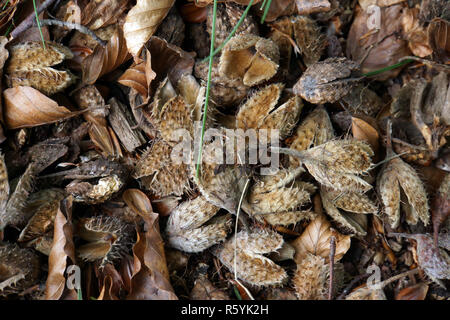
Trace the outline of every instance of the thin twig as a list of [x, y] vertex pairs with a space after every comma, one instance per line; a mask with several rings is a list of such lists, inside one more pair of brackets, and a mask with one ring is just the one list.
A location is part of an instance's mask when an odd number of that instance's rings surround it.
[[15, 28], [11, 33], [11, 38], [15, 38], [20, 34], [31, 27], [35, 22], [35, 15], [38, 15], [46, 9], [52, 4], [56, 1], [54, 0], [46, 0], [37, 8], [36, 13], [34, 12], [32, 13]]
[[335, 240], [336, 240], [334, 236], [331, 236], [330, 241], [330, 249], [329, 260], [330, 258], [329, 264], [330, 272], [329, 281], [329, 285], [328, 300], [332, 300], [334, 288], [334, 264], [335, 254], [336, 244]]
[[86, 34], [90, 36], [101, 45], [104, 47], [107, 45], [107, 42], [99, 38], [93, 31], [86, 27], [80, 24], [63, 21], [52, 19], [45, 19], [40, 21], [40, 25], [43, 26], [57, 26], [66, 28], [79, 31], [80, 32], [84, 34]]

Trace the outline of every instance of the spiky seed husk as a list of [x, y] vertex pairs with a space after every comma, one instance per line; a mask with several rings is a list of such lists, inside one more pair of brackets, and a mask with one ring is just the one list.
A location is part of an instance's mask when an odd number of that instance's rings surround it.
[[352, 213], [372, 213], [374, 214], [378, 212], [377, 206], [370, 200], [368, 196], [362, 193], [352, 192], [350, 191], [344, 192], [327, 188], [326, 190], [328, 198], [332, 199], [333, 203], [336, 207]]
[[[216, 23], [215, 42], [214, 47], [216, 48], [220, 46], [226, 39], [243, 14], [244, 10], [242, 7], [237, 4], [227, 2], [223, 4], [218, 3], [216, 17]], [[236, 34], [258, 34], [258, 26], [253, 17], [249, 15], [247, 15], [236, 31]], [[206, 25], [207, 32], [211, 35], [212, 27], [213, 14], [212, 6], [207, 6]]]
[[255, 219], [261, 222], [266, 222], [274, 226], [278, 225], [285, 226], [291, 225], [303, 220], [313, 220], [316, 215], [313, 211], [303, 210], [301, 211], [291, 211], [283, 212], [268, 214], [259, 214], [254, 216]]
[[325, 300], [327, 297], [329, 286], [329, 264], [325, 262], [325, 259], [319, 256], [316, 256], [310, 253], [307, 253], [297, 266], [296, 271], [292, 280], [295, 290], [296, 295], [299, 300]]
[[48, 95], [61, 91], [71, 85], [75, 80], [75, 76], [67, 70], [57, 70], [51, 67], [60, 63], [65, 59], [69, 59], [74, 56], [69, 49], [56, 43], [46, 42], [46, 51], [40, 42], [35, 42], [29, 41], [14, 46], [10, 48], [10, 57], [7, 69], [9, 76], [9, 81], [11, 86], [18, 86], [23, 85], [33, 87]]
[[384, 209], [386, 215], [392, 228], [398, 227], [400, 220], [400, 186], [406, 196], [411, 209], [406, 217], [407, 224], [416, 225], [419, 219], [427, 226], [430, 218], [426, 191], [420, 178], [414, 169], [398, 157], [389, 161], [383, 168], [378, 178], [377, 187]]
[[30, 212], [33, 214], [25, 227], [20, 234], [18, 240], [20, 242], [26, 242], [45, 235], [47, 233], [53, 229], [54, 222], [60, 202], [65, 196], [64, 190], [55, 188], [45, 189], [32, 194], [28, 199], [25, 211]]
[[219, 71], [226, 76], [232, 79], [241, 78], [246, 86], [253, 86], [271, 78], [275, 75], [278, 69], [279, 55], [279, 50], [277, 46], [273, 41], [249, 34], [241, 34], [233, 37], [225, 46], [222, 50], [219, 66]]
[[367, 216], [348, 212], [343, 212], [338, 209], [331, 194], [327, 190], [327, 189], [322, 187], [320, 193], [322, 201], [323, 206], [328, 215], [342, 227], [350, 232], [364, 237], [367, 233], [366, 229], [367, 227]]
[[27, 168], [24, 173], [20, 178], [16, 186], [9, 199], [5, 210], [0, 213], [0, 230], [9, 225], [19, 227], [21, 227], [26, 224], [27, 221], [32, 213], [26, 214], [25, 215], [24, 211], [29, 194], [31, 193], [33, 189], [35, 173], [35, 168], [32, 162]]
[[293, 32], [296, 43], [300, 51], [300, 54], [306, 66], [308, 66], [317, 62], [318, 62], [326, 46], [326, 41], [325, 36], [320, 33], [320, 29], [317, 24], [316, 21], [306, 16], [296, 16], [291, 20], [293, 25]]
[[347, 94], [355, 85], [361, 81], [362, 77], [359, 75], [352, 75], [360, 68], [358, 64], [346, 58], [340, 57], [338, 58], [330, 58], [310, 65], [300, 78], [293, 88], [294, 93], [308, 101], [315, 104], [331, 103], [336, 101]]
[[148, 148], [136, 165], [134, 175], [135, 178], [140, 178], [144, 188], [151, 190], [159, 197], [167, 196], [172, 194], [177, 195], [181, 195], [187, 190], [189, 190], [189, 176], [187, 164], [182, 163], [175, 163], [171, 158], [172, 148], [165, 141], [158, 139]]
[[285, 187], [279, 188], [266, 192], [259, 192], [258, 187], [250, 189], [247, 201], [252, 214], [256, 214], [277, 213], [294, 210], [304, 204], [310, 202], [310, 194], [316, 189], [313, 185], [309, 183], [298, 181], [296, 181]]
[[[300, 151], [308, 149], [313, 146], [318, 146], [325, 143], [334, 138], [333, 128], [328, 114], [323, 106], [318, 106], [309, 114], [297, 128], [291, 139], [289, 146], [292, 149]], [[296, 167], [300, 165], [300, 161], [296, 157], [290, 156], [290, 165]]]
[[4, 243], [0, 245], [0, 296], [6, 296], [12, 293], [16, 293], [26, 289], [32, 285], [37, 281], [40, 271], [39, 258], [32, 250], [19, 248], [16, 244]]
[[201, 252], [210, 247], [224, 241], [226, 239], [228, 231], [231, 225], [231, 216], [220, 217], [210, 220], [208, 224], [192, 229], [188, 229], [180, 231], [174, 234], [169, 234], [167, 240], [169, 245], [174, 248], [187, 252], [194, 253]]
[[166, 234], [175, 234], [183, 230], [198, 228], [211, 218], [218, 212], [219, 208], [213, 205], [206, 200], [202, 195], [194, 199], [186, 201], [177, 206], [171, 213], [168, 220], [166, 228]]
[[125, 183], [119, 176], [114, 174], [110, 176], [99, 179], [96, 184], [92, 184], [88, 182], [74, 182], [65, 187], [67, 191], [74, 196], [74, 202], [85, 202], [91, 204], [95, 204], [102, 203], [109, 199], [123, 187]]
[[290, 135], [298, 120], [303, 106], [302, 100], [298, 97], [292, 97], [285, 103], [279, 107], [273, 112], [268, 115], [265, 119], [263, 124], [259, 129], [278, 129], [281, 140]]
[[82, 239], [91, 242], [80, 247], [77, 254], [84, 260], [93, 261], [101, 259], [101, 267], [105, 266], [108, 263], [113, 263], [123, 257], [123, 255], [129, 252], [133, 243], [133, 225], [132, 225], [117, 217], [111, 217], [99, 216], [91, 218], [81, 219], [78, 234]]
[[260, 286], [280, 285], [287, 277], [286, 272], [271, 260], [256, 252], [260, 252], [267, 253], [281, 247], [282, 243], [282, 236], [280, 241], [278, 236], [272, 237], [274, 233], [261, 233], [261, 238], [258, 233], [245, 235], [246, 232], [241, 232], [234, 237], [238, 237], [237, 242], [238, 248], [235, 252], [235, 238], [233, 237], [224, 243], [224, 244], [216, 253], [221, 262], [232, 272], [235, 272], [234, 267], [236, 263], [236, 273], [239, 278], [253, 285]]
[[279, 234], [269, 229], [255, 229], [250, 232], [240, 232], [236, 235], [239, 248], [240, 248], [249, 253], [264, 254], [268, 253], [273, 252], [281, 248], [284, 242], [283, 237]]

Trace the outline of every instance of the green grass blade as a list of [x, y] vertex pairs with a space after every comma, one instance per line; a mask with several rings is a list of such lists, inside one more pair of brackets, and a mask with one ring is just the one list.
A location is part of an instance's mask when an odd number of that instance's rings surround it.
[[36, 2], [37, 1], [33, 0], [33, 4], [36, 18], [37, 25], [39, 30], [43, 46], [44, 49], [46, 49], [45, 43], [42, 31], [38, 14], [38, 11], [36, 6]]
[[264, 23], [265, 20], [269, 10], [272, 0], [268, 0], [267, 3], [264, 2], [265, 6], [266, 4], [264, 11], [263, 15], [261, 19], [261, 24]]
[[414, 61], [413, 59], [406, 59], [404, 60], [399, 62], [393, 65], [389, 66], [376, 70], [363, 74], [363, 76], [368, 77], [374, 76], [380, 74], [384, 72], [389, 71], [404, 65]]
[[216, 27], [217, 5], [217, 0], [214, 0], [213, 11], [213, 20], [212, 25], [211, 40], [209, 60], [209, 64], [207, 84], [206, 92], [204, 109], [203, 114], [202, 126], [198, 157], [196, 167], [196, 179], [200, 178], [199, 177], [200, 167], [202, 160], [202, 154], [204, 137], [206, 124], [206, 120], [208, 108], [210, 91], [211, 83], [212, 67], [214, 47]]
[[[255, 0], [250, 0], [250, 1], [245, 10], [241, 16], [239, 20], [233, 29], [222, 44], [216, 49], [213, 52], [212, 56], [214, 56], [221, 51], [226, 44], [234, 35], [237, 31], [240, 26], [243, 22], [249, 11], [254, 1]], [[206, 57], [206, 58], [201, 61], [203, 62], [207, 61], [210, 57]], [[216, 17], [213, 12], [213, 22]]]

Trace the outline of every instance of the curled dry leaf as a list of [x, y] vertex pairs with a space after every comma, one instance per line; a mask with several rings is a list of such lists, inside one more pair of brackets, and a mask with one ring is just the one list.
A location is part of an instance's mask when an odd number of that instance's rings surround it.
[[19, 87], [10, 88], [3, 91], [4, 101], [5, 99], [4, 112], [5, 125], [10, 129], [32, 127], [52, 123], [79, 115], [82, 112], [73, 112], [62, 106], [60, 106], [53, 100], [49, 98], [37, 90], [31, 87], [17, 86]]
[[118, 271], [114, 267], [112, 264], [107, 264], [102, 270], [104, 275], [102, 281], [103, 283], [101, 287], [100, 294], [97, 300], [119, 300], [118, 296], [119, 296], [120, 291], [124, 285], [122, 278]]
[[81, 55], [84, 51], [93, 52], [83, 59], [80, 55], [81, 67], [83, 75], [82, 79], [84, 84], [94, 84], [98, 78], [114, 70], [126, 61], [131, 57], [127, 49], [123, 33], [121, 28], [117, 26], [110, 26], [105, 29], [103, 33], [101, 33], [101, 38], [108, 41], [106, 48], [96, 43], [92, 49], [82, 45], [78, 45], [75, 41], [71, 46], [72, 50], [76, 53], [78, 49]]
[[428, 34], [424, 28], [419, 21], [419, 8], [412, 8], [405, 11], [402, 17], [402, 24], [406, 39], [408, 40], [408, 46], [411, 51], [415, 56], [424, 57], [430, 55], [433, 51], [429, 44]]
[[[277, 250], [282, 247], [283, 241], [282, 236], [270, 230], [255, 230], [249, 233], [242, 231], [235, 235], [227, 241], [224, 244], [216, 253], [221, 262], [231, 271], [236, 273], [237, 277], [253, 285], [262, 286], [280, 285], [287, 277], [286, 271], [263, 255]], [[235, 243], [237, 246], [235, 251]]]
[[403, 289], [395, 295], [395, 300], [425, 300], [428, 291], [429, 285], [425, 283], [419, 283], [417, 284]]
[[151, 83], [156, 77], [156, 73], [152, 70], [151, 65], [151, 57], [149, 49], [145, 49], [145, 57], [138, 62], [139, 63], [134, 62], [132, 66], [131, 65], [117, 81], [121, 84], [132, 88], [136, 90], [140, 94], [141, 94], [145, 101], [149, 94], [149, 88]]
[[372, 126], [368, 123], [360, 118], [352, 117], [352, 134], [355, 139], [365, 141], [370, 144], [371, 147], [376, 155], [379, 148], [379, 134], [377, 130]]
[[450, 32], [450, 22], [446, 20], [438, 18], [434, 18], [430, 23], [427, 30], [430, 45], [433, 51], [433, 57], [439, 62], [445, 63], [450, 57], [450, 41], [448, 35]]
[[128, 12], [123, 28], [128, 50], [134, 57], [138, 56], [142, 48], [154, 33], [159, 25], [166, 16], [176, 0], [138, 0], [135, 6]]
[[278, 64], [280, 56], [278, 47], [273, 41], [249, 34], [244, 34], [233, 37], [225, 46], [222, 50], [219, 66], [219, 72], [231, 79], [242, 79], [244, 84], [248, 86], [253, 86], [271, 78], [275, 75], [278, 69]]
[[329, 260], [330, 252], [330, 239], [333, 235], [336, 240], [335, 262], [339, 261], [348, 250], [350, 247], [350, 236], [345, 236], [332, 229], [330, 224], [327, 220], [324, 215], [320, 215], [310, 223], [304, 231], [301, 236], [296, 239], [291, 243], [296, 248], [296, 252], [294, 259], [297, 263], [301, 263], [305, 256], [309, 254], [324, 258], [327, 262]]
[[433, 229], [435, 244], [437, 245], [440, 226], [447, 220], [450, 215], [450, 173], [447, 173], [440, 186], [433, 200], [431, 209], [432, 215], [432, 219]]
[[417, 262], [420, 268], [424, 270], [428, 277], [445, 289], [445, 285], [439, 279], [450, 279], [450, 256], [444, 249], [438, 248], [434, 245], [433, 238], [427, 234], [407, 234], [402, 233], [398, 234], [391, 234], [396, 235], [410, 239], [414, 239], [417, 243]]
[[94, 30], [113, 24], [117, 23], [122, 14], [129, 6], [129, 0], [106, 0], [104, 1], [89, 1], [87, 5], [83, 8], [82, 13], [82, 17], [81, 24], [88, 27], [89, 29]]
[[[375, 23], [371, 29], [367, 21], [371, 18], [371, 14], [360, 8], [356, 10], [356, 15], [349, 32], [347, 40], [347, 57], [360, 63], [362, 72], [365, 73], [383, 68], [397, 63], [399, 59], [410, 54], [407, 41], [397, 35], [403, 35], [402, 18], [405, 12], [401, 3], [393, 6], [384, 7], [380, 8], [380, 23], [379, 30], [375, 29]], [[377, 80], [385, 80], [397, 76], [401, 69], [400, 67], [375, 76]]]
[[176, 300], [177, 298], [170, 283], [165, 254], [163, 241], [160, 234], [159, 227], [158, 214], [154, 213], [149, 199], [144, 193], [137, 189], [129, 189], [124, 192], [123, 197], [124, 201], [133, 210], [142, 217], [144, 224], [143, 228], [138, 230], [137, 241], [133, 248], [134, 262], [134, 269], [131, 281], [131, 292], [126, 299], [165, 300]]
[[293, 88], [294, 93], [300, 96], [311, 103], [318, 104], [329, 102], [334, 102], [338, 100], [349, 93], [352, 88], [362, 80], [359, 70], [359, 64], [346, 58], [329, 58], [323, 61], [318, 62], [311, 65], [307, 68]]
[[69, 197], [60, 202], [60, 207], [56, 215], [54, 225], [53, 242], [48, 261], [49, 268], [46, 283], [45, 300], [77, 300], [77, 295], [76, 290], [67, 288], [65, 274], [67, 267], [76, 263], [75, 254], [75, 247], [73, 241], [72, 212], [72, 198]]

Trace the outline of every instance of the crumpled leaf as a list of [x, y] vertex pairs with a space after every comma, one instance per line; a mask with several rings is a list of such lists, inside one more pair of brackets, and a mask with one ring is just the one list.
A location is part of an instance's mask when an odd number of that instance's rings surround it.
[[296, 248], [296, 253], [293, 259], [298, 263], [300, 263], [308, 253], [321, 257], [328, 261], [330, 254], [330, 239], [333, 235], [336, 239], [335, 262], [339, 261], [350, 248], [351, 239], [350, 236], [345, 236], [332, 229], [330, 224], [323, 214], [321, 214], [309, 224], [300, 237], [296, 238], [291, 244]]
[[159, 25], [166, 16], [176, 0], [138, 0], [135, 6], [128, 12], [123, 28], [128, 50], [134, 57], [138, 56], [143, 46], [150, 38], [154, 33]]
[[55, 218], [52, 248], [49, 257], [49, 267], [46, 285], [45, 300], [77, 300], [77, 292], [73, 289], [66, 288], [66, 279], [64, 275], [68, 266], [72, 264], [76, 264], [75, 253], [75, 247], [73, 241], [72, 210], [72, 198], [68, 197], [60, 203], [60, 207]]
[[102, 27], [117, 23], [123, 12], [127, 9], [130, 2], [129, 0], [106, 0], [102, 1], [89, 1], [82, 11], [81, 24], [88, 27], [89, 29], [94, 30], [98, 29]]
[[377, 130], [371, 125], [367, 122], [360, 118], [352, 117], [352, 134], [355, 139], [365, 141], [370, 144], [371, 147], [376, 155], [379, 148], [379, 134]]
[[73, 112], [62, 106], [60, 106], [53, 100], [49, 98], [34, 88], [22, 86], [11, 88], [9, 88], [3, 91], [5, 101], [4, 110], [4, 117], [6, 125], [9, 129], [13, 129], [31, 127], [52, 123], [79, 115], [82, 112]]
[[439, 18], [434, 18], [430, 23], [427, 30], [428, 33], [429, 43], [433, 51], [433, 57], [439, 62], [446, 63], [450, 57], [450, 41], [448, 35], [450, 32], [450, 22]]
[[429, 286], [428, 284], [422, 282], [417, 284], [403, 289], [395, 295], [395, 300], [424, 300], [427, 294]]
[[170, 283], [168, 270], [165, 257], [164, 246], [159, 230], [159, 226], [158, 219], [159, 215], [153, 212], [150, 201], [144, 193], [137, 189], [127, 189], [123, 195], [123, 199], [131, 209], [141, 216], [144, 221], [143, 229], [138, 229], [138, 238], [136, 243], [133, 248], [134, 262], [134, 269], [131, 281], [131, 291], [126, 299], [137, 300], [143, 299], [148, 300], [176, 300], [177, 298]]

